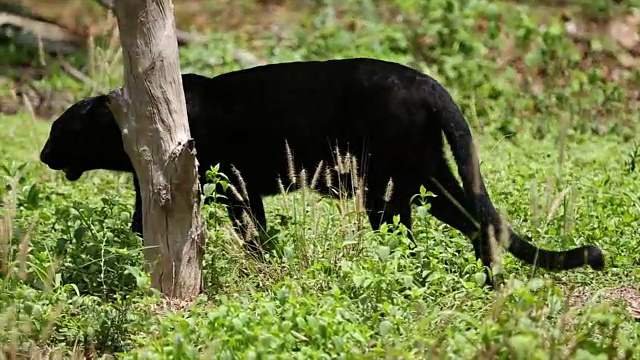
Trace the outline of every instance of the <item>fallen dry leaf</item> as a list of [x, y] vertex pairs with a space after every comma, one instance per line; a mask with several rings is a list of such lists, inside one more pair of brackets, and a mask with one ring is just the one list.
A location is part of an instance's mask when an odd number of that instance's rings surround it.
[[609, 23], [609, 35], [628, 51], [636, 51], [640, 43], [640, 11], [634, 11], [634, 12], [622, 18], [613, 20]]

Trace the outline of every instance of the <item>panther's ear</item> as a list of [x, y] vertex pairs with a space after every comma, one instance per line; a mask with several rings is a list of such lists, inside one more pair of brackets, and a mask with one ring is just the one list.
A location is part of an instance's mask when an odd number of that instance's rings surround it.
[[92, 119], [92, 120], [96, 118], [100, 119], [109, 112], [108, 107], [108, 99], [106, 95], [97, 95], [99, 96], [89, 97], [84, 99], [76, 103], [76, 114], [82, 117], [87, 117]]
[[100, 95], [95, 97], [94, 102], [94, 106], [95, 110], [99, 113], [101, 119], [111, 119], [113, 116], [110, 109], [109, 104], [110, 106], [110, 97], [107, 95]]
[[109, 106], [109, 95], [99, 95], [86, 100], [91, 104], [88, 106], [89, 110], [85, 116], [90, 123], [102, 129], [111, 128], [118, 125], [117, 124]]
[[94, 106], [95, 104], [95, 97], [88, 97], [90, 98], [85, 98], [76, 102], [69, 110], [73, 111], [71, 112], [77, 115], [82, 116], [88, 115]]

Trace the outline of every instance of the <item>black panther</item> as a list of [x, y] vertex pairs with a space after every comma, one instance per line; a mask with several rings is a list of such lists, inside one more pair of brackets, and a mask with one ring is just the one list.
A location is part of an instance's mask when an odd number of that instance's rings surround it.
[[[485, 266], [491, 266], [492, 259], [488, 246], [491, 231], [495, 239], [508, 239], [508, 250], [519, 259], [549, 270], [566, 270], [586, 265], [599, 270], [604, 268], [603, 254], [598, 247], [590, 245], [563, 251], [554, 251], [537, 248], [503, 224], [491, 201], [482, 178], [471, 132], [462, 112], [446, 89], [433, 78], [401, 64], [366, 58], [294, 62], [265, 65], [223, 74], [211, 78], [195, 74], [182, 74], [191, 134], [195, 140], [201, 185], [205, 183], [205, 171], [219, 162], [221, 171], [229, 175], [239, 171], [244, 182], [245, 200], [228, 195], [229, 216], [234, 220], [241, 219], [242, 211], [249, 207], [258, 229], [267, 229], [262, 197], [279, 193], [278, 178], [287, 186], [291, 186], [287, 148], [292, 153], [296, 169], [312, 172], [320, 162], [331, 169], [336, 162], [336, 148], [354, 154], [357, 158], [366, 182], [365, 204], [371, 226], [375, 231], [384, 222], [391, 223], [394, 215], [400, 215], [400, 221], [411, 230], [411, 204], [422, 185], [437, 196], [427, 198], [432, 215], [463, 233], [472, 240], [475, 254]], [[136, 207], [132, 229], [142, 234], [140, 193], [132, 164], [124, 150], [120, 131], [108, 107], [108, 95], [102, 95], [80, 100], [53, 122], [50, 135], [41, 152], [40, 160], [52, 169], [64, 171], [68, 180], [75, 181], [87, 170], [104, 169], [134, 173], [134, 185], [136, 189]], [[448, 165], [444, 151], [444, 138], [449, 142], [462, 183], [461, 187]], [[393, 184], [392, 195], [386, 194], [390, 178]], [[318, 186], [318, 191], [330, 192], [327, 186]]]

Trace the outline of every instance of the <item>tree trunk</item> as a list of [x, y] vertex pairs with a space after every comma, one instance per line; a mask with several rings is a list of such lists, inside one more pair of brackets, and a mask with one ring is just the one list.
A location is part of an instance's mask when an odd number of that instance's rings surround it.
[[205, 229], [199, 211], [200, 191], [194, 142], [190, 134], [179, 62], [178, 45], [175, 34], [175, 23], [172, 0], [117, 0], [115, 9], [123, 53], [125, 80], [125, 88], [114, 90], [110, 95], [110, 107], [122, 132], [125, 149], [131, 160], [139, 180], [142, 201], [145, 256], [152, 280], [152, 286], [170, 297], [189, 299], [201, 292], [203, 246], [205, 238]]

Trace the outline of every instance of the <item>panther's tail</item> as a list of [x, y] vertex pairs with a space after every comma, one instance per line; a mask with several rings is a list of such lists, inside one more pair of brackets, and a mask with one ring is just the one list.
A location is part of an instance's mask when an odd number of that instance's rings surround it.
[[440, 125], [451, 148], [454, 156], [466, 195], [472, 202], [475, 207], [475, 212], [482, 227], [481, 231], [485, 233], [491, 224], [497, 236], [501, 229], [507, 229], [509, 242], [508, 251], [518, 258], [527, 263], [551, 270], [566, 270], [588, 265], [594, 269], [604, 269], [604, 261], [602, 253], [598, 247], [589, 245], [576, 248], [565, 251], [555, 251], [538, 248], [518, 235], [508, 226], [501, 225], [501, 220], [489, 197], [480, 172], [477, 154], [470, 129], [460, 109], [454, 102], [449, 93], [443, 87], [436, 87], [435, 92], [439, 95], [430, 104], [432, 109], [439, 112]]

